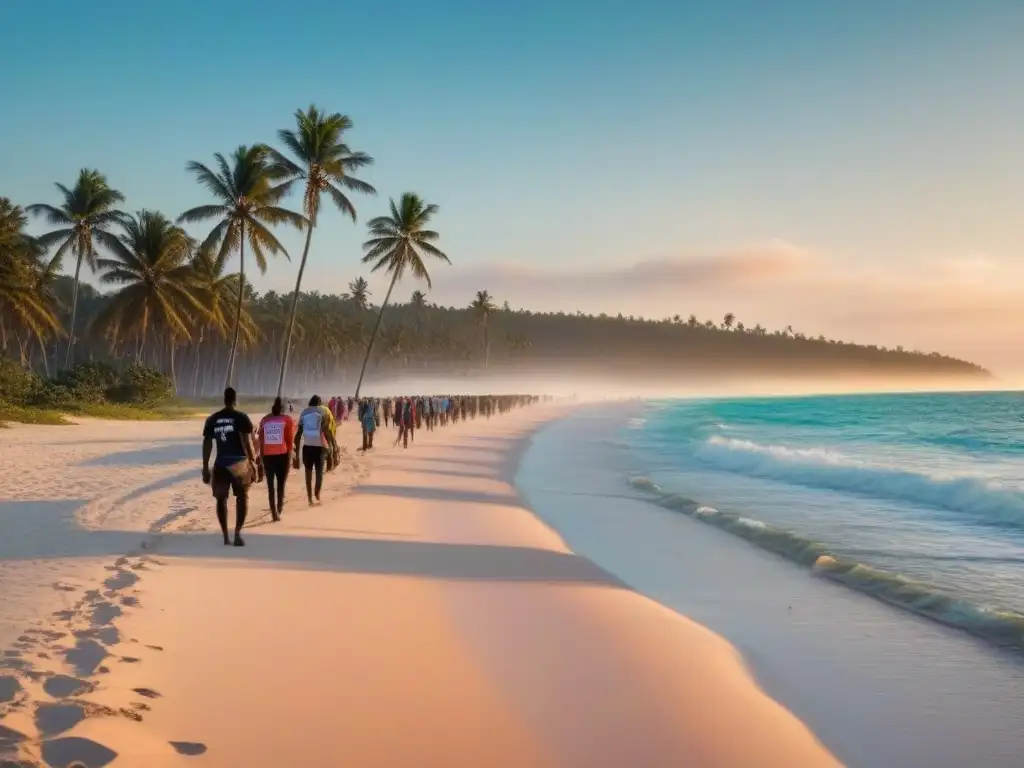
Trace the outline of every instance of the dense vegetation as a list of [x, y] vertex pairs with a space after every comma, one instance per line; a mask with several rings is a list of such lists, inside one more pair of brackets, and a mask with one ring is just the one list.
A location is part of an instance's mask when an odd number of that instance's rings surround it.
[[[487, 290], [479, 290], [464, 308], [438, 307], [418, 288], [406, 302], [391, 302], [397, 285], [405, 277], [431, 288], [430, 266], [450, 263], [430, 225], [438, 209], [410, 192], [390, 202], [389, 214], [372, 219], [361, 263], [392, 278], [380, 306], [373, 306], [365, 278], [355, 278], [344, 296], [300, 290], [315, 227], [328, 207], [354, 220], [357, 213], [348, 193], [375, 194], [374, 188], [352, 175], [374, 161], [345, 144], [350, 118], [312, 108], [296, 111], [294, 128], [278, 131], [279, 149], [269, 145], [241, 146], [227, 156], [217, 153], [211, 166], [193, 160], [185, 165], [206, 201], [173, 218], [152, 210], [124, 213], [125, 196], [97, 171], [83, 168], [72, 186], [57, 184], [57, 203], [32, 203], [24, 208], [0, 196], [0, 349], [7, 360], [0, 401], [58, 407], [95, 401], [138, 402], [139, 377], [159, 375], [169, 393], [210, 395], [229, 381], [247, 393], [299, 392], [325, 380], [358, 390], [367, 368], [377, 380], [418, 372], [473, 375], [514, 370], [587, 373], [604, 377], [678, 382], [708, 377], [871, 375], [895, 378], [987, 376], [980, 367], [943, 356], [808, 338], [790, 328], [769, 332], [758, 325], [748, 329], [730, 313], [719, 323], [677, 316], [660, 320], [527, 311], [498, 306]], [[253, 264], [262, 273], [269, 258], [288, 255], [274, 231], [283, 225], [306, 233], [293, 292], [257, 294], [248, 278]], [[39, 237], [28, 234], [30, 215], [52, 227]], [[11, 360], [30, 382], [16, 393]], [[82, 266], [97, 277], [102, 293], [83, 280]], [[211, 228], [193, 237], [183, 225], [204, 223]], [[285, 207], [292, 191], [299, 194], [298, 211]], [[78, 380], [104, 372], [103, 386]]]

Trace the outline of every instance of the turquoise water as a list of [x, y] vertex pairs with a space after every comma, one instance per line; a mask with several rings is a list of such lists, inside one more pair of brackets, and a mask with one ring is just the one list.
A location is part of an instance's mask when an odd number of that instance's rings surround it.
[[908, 610], [969, 631], [994, 642], [1024, 650], [1024, 396], [1019, 393], [974, 393], [966, 394], [913, 394], [652, 402], [627, 428], [624, 436], [638, 468], [629, 481], [654, 502], [725, 529], [829, 578]]

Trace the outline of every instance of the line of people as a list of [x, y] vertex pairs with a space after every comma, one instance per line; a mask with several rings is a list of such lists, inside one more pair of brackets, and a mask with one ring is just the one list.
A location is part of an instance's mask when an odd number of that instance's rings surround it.
[[[406, 448], [419, 429], [425, 428], [429, 431], [480, 416], [487, 418], [538, 402], [542, 397], [530, 395], [503, 395], [415, 396], [361, 399], [334, 397], [326, 404], [315, 394], [296, 420], [292, 417], [294, 406], [278, 397], [255, 430], [247, 414], [237, 410], [237, 392], [229, 386], [224, 393], [224, 407], [207, 418], [203, 432], [203, 482], [211, 486], [216, 503], [216, 512], [225, 545], [245, 546], [241, 533], [248, 513], [248, 493], [252, 484], [266, 479], [271, 518], [277, 523], [283, 513], [289, 468], [304, 468], [306, 494], [309, 506], [319, 503], [325, 474], [336, 469], [340, 462], [341, 453], [336, 437], [338, 422], [347, 420], [354, 411], [362, 432], [362, 451], [373, 449], [373, 435], [381, 425], [397, 428], [396, 447], [400, 442]], [[236, 513], [233, 540], [228, 534], [228, 498], [235, 497]]]

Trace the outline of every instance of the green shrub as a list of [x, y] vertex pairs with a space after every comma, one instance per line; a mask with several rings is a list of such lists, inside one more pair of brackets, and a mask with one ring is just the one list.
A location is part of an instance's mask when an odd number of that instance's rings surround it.
[[77, 402], [76, 394], [69, 386], [53, 381], [47, 381], [34, 393], [30, 405], [40, 408], [63, 410], [73, 408]]
[[29, 404], [41, 386], [41, 381], [35, 374], [26, 370], [15, 361], [5, 357], [0, 357], [0, 400], [17, 405]]
[[112, 402], [149, 406], [159, 405], [169, 399], [173, 393], [172, 383], [169, 377], [159, 371], [138, 363], [133, 363], [121, 372], [118, 383], [107, 392], [108, 397]]
[[60, 383], [66, 385], [73, 393], [77, 401], [84, 404], [99, 404], [104, 402], [108, 392], [118, 385], [119, 379], [117, 371], [107, 364], [99, 362], [91, 362], [78, 365], [69, 371], [65, 373]]

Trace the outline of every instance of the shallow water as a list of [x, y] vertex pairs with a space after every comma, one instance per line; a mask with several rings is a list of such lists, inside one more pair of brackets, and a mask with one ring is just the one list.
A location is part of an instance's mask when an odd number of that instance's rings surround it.
[[[804, 720], [849, 766], [948, 767], [968, 765], [1019, 766], [1024, 749], [1024, 664], [1019, 653], [1005, 651], [965, 633], [886, 604], [826, 578], [823, 573], [773, 553], [757, 543], [679, 511], [650, 503], [661, 498], [626, 481], [645, 472], [658, 484], [681, 479], [668, 459], [658, 466], [637, 448], [634, 435], [651, 422], [652, 412], [632, 409], [623, 415], [587, 409], [542, 431], [524, 458], [517, 482], [537, 513], [562, 534], [571, 548], [598, 561], [643, 593], [723, 634], [739, 649], [766, 690]], [[765, 485], [737, 518], [760, 520], [760, 507], [785, 507]], [[681, 499], [682, 484], [671, 495]]]
[[1018, 393], [982, 393], [652, 402], [622, 433], [640, 473], [632, 480], [666, 505], [696, 515], [807, 565], [817, 564], [832, 578], [924, 615], [974, 631], [993, 641], [1024, 649], [1024, 430], [1018, 414], [1024, 400]]

